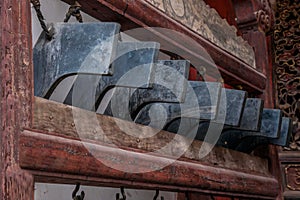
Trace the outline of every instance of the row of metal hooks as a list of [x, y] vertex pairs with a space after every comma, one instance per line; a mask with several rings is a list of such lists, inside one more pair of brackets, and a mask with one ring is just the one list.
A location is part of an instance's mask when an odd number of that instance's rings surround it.
[[[73, 192], [72, 193], [72, 199], [75, 200], [84, 200], [85, 195], [84, 191], [81, 191], [80, 195], [77, 195], [78, 192], [80, 188], [80, 184], [78, 183], [77, 183], [75, 188]], [[126, 200], [126, 195], [124, 187], [120, 187], [120, 193], [117, 193], [116, 196], [116, 200]], [[158, 200], [159, 194], [160, 191], [157, 188], [154, 196], [153, 199], [154, 200]], [[185, 194], [185, 200], [189, 200], [189, 196], [187, 192]], [[165, 197], [161, 196], [160, 200], [164, 200], [164, 198]]]

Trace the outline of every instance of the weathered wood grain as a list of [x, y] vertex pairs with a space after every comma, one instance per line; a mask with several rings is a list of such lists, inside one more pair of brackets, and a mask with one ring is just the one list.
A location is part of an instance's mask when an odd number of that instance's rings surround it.
[[32, 90], [33, 86], [31, 44], [30, 1], [4, 0], [0, 2], [0, 54], [1, 58], [0, 77], [0, 162], [0, 199], [11, 200], [26, 200], [33, 199], [33, 177], [19, 167], [18, 147], [19, 135], [23, 127], [31, 127], [31, 121], [32, 101], [33, 95]]
[[[174, 134], [164, 131], [160, 131], [152, 137], [146, 138], [151, 134], [153, 134], [154, 129], [144, 126], [104, 115], [99, 115], [88, 111], [58, 103], [37, 97], [35, 97], [34, 106], [34, 118], [33, 127], [34, 129], [46, 131], [50, 133], [54, 133], [59, 135], [65, 137], [96, 141], [108, 144], [111, 143], [119, 147], [129, 147], [152, 152], [166, 146], [170, 141], [174, 139]], [[203, 158], [199, 158], [199, 150], [202, 144], [200, 141], [194, 141], [185, 153], [184, 152], [183, 158], [204, 162], [212, 166], [217, 166], [234, 170], [249, 172], [253, 172], [268, 175], [268, 166], [267, 161], [260, 158], [223, 148], [215, 147], [213, 151]], [[163, 154], [167, 156], [174, 156], [179, 151], [189, 145], [189, 140], [183, 137], [179, 137], [175, 139], [174, 146], [162, 150]], [[133, 135], [136, 135], [140, 137], [134, 137]], [[123, 132], [127, 129], [127, 133]]]
[[[102, 178], [113, 179], [117, 182], [123, 180], [130, 181], [138, 188], [140, 183], [155, 184], [159, 188], [172, 189], [182, 187], [191, 191], [200, 192], [220, 193], [224, 194], [228, 193], [232, 195], [253, 197], [261, 199], [271, 198], [277, 195], [278, 185], [277, 180], [271, 177], [237, 171], [180, 160], [174, 162], [168, 158], [149, 155], [131, 150], [121, 150], [117, 148], [55, 136], [37, 132], [30, 131], [26, 131], [21, 135], [20, 146], [21, 166], [26, 169], [59, 173], [81, 175], [88, 177], [98, 177]], [[166, 168], [156, 169], [159, 164], [166, 164]], [[130, 173], [141, 170], [150, 171], [146, 173]], [[117, 169], [113, 168], [117, 166]]]

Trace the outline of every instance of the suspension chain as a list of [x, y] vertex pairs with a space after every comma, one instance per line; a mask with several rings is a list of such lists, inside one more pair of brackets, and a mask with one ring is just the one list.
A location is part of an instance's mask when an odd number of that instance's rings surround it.
[[36, 12], [37, 16], [37, 17], [44, 32], [46, 33], [47, 39], [51, 40], [53, 36], [53, 32], [52, 34], [51, 32], [47, 27], [45, 21], [45, 19], [40, 9], [41, 5], [39, 0], [30, 0], [30, 1], [34, 8]]
[[66, 14], [66, 18], [65, 16], [64, 22], [68, 22], [71, 16], [77, 17], [76, 18], [76, 20], [81, 23], [83, 22], [82, 16], [80, 12], [81, 10], [81, 5], [77, 2], [79, 1], [74, 1], [74, 4], [70, 6], [68, 12]]

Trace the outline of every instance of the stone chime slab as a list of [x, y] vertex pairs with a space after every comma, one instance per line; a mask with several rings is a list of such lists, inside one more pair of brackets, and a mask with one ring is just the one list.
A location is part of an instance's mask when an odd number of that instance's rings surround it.
[[[251, 131], [259, 131], [261, 126], [261, 120], [263, 109], [263, 102], [261, 99], [251, 98], [247, 98], [243, 108], [240, 108], [236, 114], [233, 112], [228, 112], [235, 116], [235, 121], [231, 119], [231, 123], [227, 123], [226, 120], [229, 117], [225, 118], [223, 132], [231, 130], [235, 131], [240, 130], [240, 131], [244, 130]], [[217, 123], [214, 121], [201, 121], [198, 128], [197, 135], [196, 139], [203, 140], [205, 137], [211, 125], [211, 123]], [[234, 105], [230, 103], [227, 109], [231, 109]], [[236, 124], [235, 125], [235, 126], [229, 125], [227, 124]], [[240, 104], [243, 105], [243, 103], [241, 100]], [[219, 119], [218, 123], [222, 123]], [[236, 123], [240, 123], [237, 127]]]
[[244, 130], [259, 131], [261, 126], [261, 120], [263, 112], [264, 102], [263, 100], [256, 98], [247, 98], [246, 102], [242, 116], [240, 125], [237, 129]]
[[272, 144], [285, 147], [286, 146], [288, 146], [290, 139], [291, 141], [292, 131], [292, 123], [290, 118], [284, 117], [282, 119], [281, 125], [281, 129], [278, 137], [276, 138], [262, 136], [252, 137], [247, 137], [243, 138], [241, 142], [235, 148], [235, 150], [243, 152], [248, 153], [252, 152], [254, 149], [261, 145], [268, 144]]
[[[179, 133], [185, 135], [189, 135], [191, 134], [181, 132], [183, 131], [186, 132], [191, 131], [196, 132], [195, 139], [203, 140], [207, 134], [209, 128], [214, 129], [222, 129], [224, 125], [227, 127], [237, 127], [240, 123], [244, 107], [247, 94], [245, 91], [238, 90], [224, 89], [221, 90], [221, 94], [217, 109], [215, 118], [211, 119], [206, 118], [198, 119], [196, 127], [196, 121], [191, 118], [183, 118], [172, 120], [168, 126], [166, 130], [175, 133]], [[188, 127], [190, 123], [194, 125], [194, 128], [190, 128], [184, 129], [178, 127]], [[202, 95], [201, 93], [198, 95]]]
[[[234, 126], [238, 126], [240, 123], [242, 115], [246, 100], [247, 96], [247, 92], [241, 90], [227, 89], [223, 88], [222, 91], [221, 97], [218, 109], [218, 113], [217, 118], [215, 121], [217, 124], [221, 119], [221, 123], [224, 123], [225, 125]], [[223, 119], [225, 116], [225, 122], [224, 119]]]
[[[231, 116], [235, 115], [235, 119], [233, 116], [232, 118], [230, 123], [226, 122], [229, 120], [225, 120], [224, 129], [225, 130], [231, 130], [229, 129], [237, 130], [241, 130], [256, 131], [260, 130], [261, 124], [261, 120], [263, 112], [263, 100], [255, 98], [247, 98], [244, 105], [241, 100], [240, 104], [240, 108], [237, 110], [235, 110], [239, 112], [229, 112], [230, 115], [226, 115], [226, 119]], [[228, 104], [230, 105], [227, 108], [227, 110], [233, 109], [231, 108], [234, 107], [234, 104]]]
[[[105, 111], [104, 114], [120, 118], [129, 120], [136, 115], [136, 114], [141, 108], [147, 104], [154, 102], [171, 102], [176, 103], [184, 101], [186, 93], [186, 88], [187, 80], [189, 73], [189, 62], [182, 60], [162, 60], [155, 63], [154, 81], [151, 88], [144, 89], [142, 88], [135, 89], [123, 87], [119, 87], [115, 88], [112, 99], [114, 97], [117, 101], [110, 102]], [[176, 81], [174, 84], [174, 79]]]
[[218, 144], [221, 146], [232, 149], [236, 149], [242, 141], [244, 138], [257, 137], [264, 137], [268, 138], [277, 139], [280, 137], [281, 126], [282, 120], [282, 114], [280, 110], [272, 109], [264, 109], [262, 113], [262, 117], [260, 130], [259, 131], [239, 130], [230, 129], [226, 130], [223, 131], [219, 140]]
[[[216, 117], [217, 109], [221, 93], [221, 83], [209, 82], [189, 81], [190, 87], [187, 88], [187, 93], [184, 102], [180, 104], [170, 103], [152, 103], [147, 105], [140, 111], [134, 121], [141, 124], [148, 125], [151, 121], [151, 117], [149, 113], [159, 117], [161, 112], [167, 112], [163, 115], [165, 119], [162, 119], [156, 118], [159, 123], [164, 120], [166, 121], [164, 127], [167, 128], [172, 121], [184, 117], [196, 119], [200, 121], [200, 119], [213, 119]], [[199, 108], [192, 107], [188, 101], [192, 98], [197, 98], [195, 102]], [[152, 123], [153, 128], [157, 128], [154, 123]]]
[[211, 127], [219, 132], [217, 144], [224, 147], [244, 152], [250, 152], [261, 144], [272, 144], [286, 146], [291, 136], [291, 119], [283, 117], [280, 110], [272, 109], [263, 109], [263, 101], [255, 98], [247, 98], [246, 91], [225, 89], [221, 87], [221, 83], [211, 82], [187, 81], [190, 62], [182, 60], [174, 60], [158, 61], [159, 44], [155, 42], [125, 42], [119, 41], [119, 34], [120, 26], [116, 23], [57, 23], [51, 25], [55, 33], [52, 40], [47, 39], [43, 32], [33, 50], [34, 62], [35, 95], [40, 97], [49, 98], [58, 85], [69, 77], [76, 75], [75, 81], [69, 83], [70, 89], [66, 91], [66, 98], [58, 98], [57, 101], [90, 110], [95, 110], [102, 101], [103, 96], [112, 88], [116, 89], [108, 107], [103, 110], [105, 114], [129, 120], [133, 118], [135, 122], [176, 133], [192, 138], [203, 140], [207, 138], [206, 133]]
[[112, 63], [113, 74], [109, 76], [82, 75], [78, 76], [74, 84], [65, 101], [66, 104], [90, 110], [96, 110], [104, 95], [107, 91], [115, 87], [147, 88], [151, 87], [154, 80], [154, 64], [157, 60], [159, 48], [159, 44], [154, 42], [119, 42], [117, 47], [116, 56]]
[[115, 36], [119, 33], [120, 25], [116, 23], [75, 23], [57, 23], [51, 25], [55, 33], [52, 40], [48, 40], [44, 33], [41, 34], [33, 50], [34, 72], [34, 79], [36, 84], [34, 86], [34, 92], [36, 96], [44, 97], [48, 98], [53, 90], [54, 90], [61, 80], [68, 76], [79, 74], [94, 74], [98, 75], [105, 74], [111, 74], [111, 70], [110, 63], [115, 54], [118, 38]]

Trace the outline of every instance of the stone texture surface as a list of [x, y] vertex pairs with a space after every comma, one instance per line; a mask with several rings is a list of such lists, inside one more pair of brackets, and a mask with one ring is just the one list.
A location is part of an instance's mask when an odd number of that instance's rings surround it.
[[61, 23], [56, 23], [52, 25], [54, 33], [55, 31], [54, 38], [50, 41], [46, 38], [44, 33], [42, 33], [33, 50], [34, 60], [35, 95], [43, 97], [47, 95], [50, 90], [64, 77], [76, 74], [111, 74], [110, 64], [115, 54], [117, 41], [118, 37], [116, 37], [119, 32], [120, 26], [116, 23], [86, 23], [82, 24], [74, 23], [67, 24]]
[[240, 127], [239, 126], [240, 129], [258, 131], [260, 128], [261, 124], [261, 120], [263, 109], [263, 104], [264, 104], [263, 100], [255, 98], [247, 98], [246, 102], [242, 116]]
[[89, 110], [96, 110], [97, 106], [102, 99], [105, 93], [110, 89], [116, 86], [123, 87], [140, 88], [138, 87], [146, 88], [151, 87], [154, 79], [154, 64], [157, 60], [159, 48], [159, 44], [155, 42], [119, 42], [117, 48], [115, 57], [112, 61], [112, 75], [90, 75], [86, 74], [78, 76], [74, 84], [65, 101], [65, 103], [71, 105]]
[[236, 150], [248, 153], [252, 151], [256, 148], [261, 145], [270, 144], [278, 145], [279, 146], [283, 146], [283, 147], [288, 145], [289, 140], [292, 133], [291, 128], [291, 122], [289, 118], [283, 118], [282, 121], [281, 126], [284, 128], [281, 128], [280, 135], [279, 134], [278, 138], [273, 138], [261, 136], [247, 137], [243, 138], [240, 142], [235, 148]]
[[135, 122], [140, 123], [145, 125], [149, 125], [156, 128], [160, 128], [167, 127], [173, 120], [186, 117], [196, 119], [199, 121], [201, 119], [214, 119], [217, 111], [217, 107], [219, 102], [219, 98], [221, 90], [219, 83], [213, 83], [194, 81], [189, 81], [187, 92], [184, 102], [180, 103], [152, 103], [145, 106], [138, 114], [135, 119]]
[[182, 60], [159, 60], [155, 65], [154, 80], [151, 88], [144, 89], [142, 88], [138, 88], [118, 87], [114, 89], [113, 95], [110, 100], [109, 104], [104, 112], [104, 114], [124, 119], [130, 120], [130, 116], [134, 118], [140, 109], [147, 104], [155, 102], [171, 102], [176, 103], [184, 101], [186, 94], [186, 86], [189, 73], [189, 69], [190, 65], [188, 61]]

